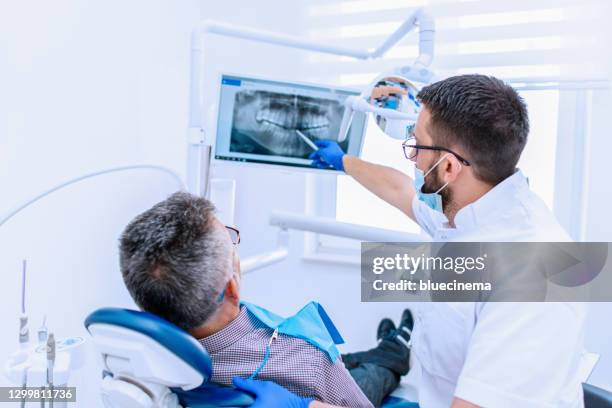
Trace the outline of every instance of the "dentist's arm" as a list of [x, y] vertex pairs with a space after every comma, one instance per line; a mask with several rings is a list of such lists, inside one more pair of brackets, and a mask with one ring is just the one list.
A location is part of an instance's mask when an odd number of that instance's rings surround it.
[[344, 171], [367, 189], [383, 200], [402, 211], [411, 218], [415, 219], [412, 208], [412, 202], [415, 192], [412, 179], [404, 173], [389, 167], [368, 162], [353, 156], [346, 155], [335, 141], [321, 140], [314, 143], [320, 148], [310, 155], [315, 167], [327, 167], [331, 166], [338, 170]]
[[353, 156], [345, 155], [343, 161], [345, 172], [367, 189], [386, 202], [402, 211], [412, 219], [415, 219], [412, 208], [412, 203], [415, 193], [412, 178], [397, 170], [389, 167], [368, 162]]

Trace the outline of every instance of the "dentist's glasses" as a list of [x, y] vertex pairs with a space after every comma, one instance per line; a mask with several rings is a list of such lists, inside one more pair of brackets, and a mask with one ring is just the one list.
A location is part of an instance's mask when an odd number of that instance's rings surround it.
[[416, 144], [416, 140], [414, 136], [410, 135], [402, 144], [404, 154], [407, 159], [412, 160], [416, 158], [418, 154], [418, 151], [422, 149], [425, 150], [443, 151], [454, 155], [463, 165], [469, 166], [470, 162], [451, 150], [443, 147], [434, 146], [420, 145]]
[[236, 228], [228, 226], [225, 226], [227, 230], [228, 231], [233, 244], [237, 246], [240, 242], [240, 231]]

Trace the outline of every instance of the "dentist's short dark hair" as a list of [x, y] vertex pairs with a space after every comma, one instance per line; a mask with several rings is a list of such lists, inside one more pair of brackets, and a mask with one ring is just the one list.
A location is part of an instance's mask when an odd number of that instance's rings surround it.
[[183, 192], [178, 192], [136, 217], [125, 229], [120, 239], [120, 266], [124, 281], [131, 296], [140, 308], [163, 318], [186, 330], [195, 328], [203, 324], [211, 317], [218, 307], [217, 299], [232, 272], [232, 254], [231, 243], [213, 223], [215, 207], [211, 202], [203, 198]]
[[432, 137], [435, 145], [452, 149], [459, 147], [473, 167], [476, 177], [485, 182], [495, 185], [514, 173], [521, 154], [526, 144], [529, 131], [529, 123], [527, 107], [521, 96], [509, 85], [495, 77], [480, 75], [462, 75], [448, 78], [424, 87], [418, 94], [418, 98], [432, 115], [428, 130]]

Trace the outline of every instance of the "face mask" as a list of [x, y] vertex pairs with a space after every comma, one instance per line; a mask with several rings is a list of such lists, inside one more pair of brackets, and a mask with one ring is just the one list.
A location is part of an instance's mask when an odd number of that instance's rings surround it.
[[443, 212], [442, 196], [438, 193], [443, 190], [448, 184], [448, 182], [445, 184], [434, 193], [423, 193], [421, 190], [425, 183], [425, 177], [433, 171], [447, 156], [447, 154], [441, 158], [425, 173], [421, 170], [415, 166], [415, 174], [414, 185], [418, 199], [424, 203], [429, 207], [436, 211]]

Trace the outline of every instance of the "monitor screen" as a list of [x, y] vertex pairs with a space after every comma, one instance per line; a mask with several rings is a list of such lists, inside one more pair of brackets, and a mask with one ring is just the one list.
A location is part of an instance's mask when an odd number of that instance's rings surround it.
[[[279, 165], [314, 169], [308, 156], [316, 149], [314, 142], [321, 140], [338, 140], [339, 132], [345, 108], [343, 102], [349, 95], [358, 95], [358, 92], [326, 87], [314, 86], [223, 75], [221, 81], [218, 121], [215, 148], [215, 159], [220, 160]], [[360, 156], [367, 115], [355, 112], [347, 137], [338, 144], [346, 154]]]

